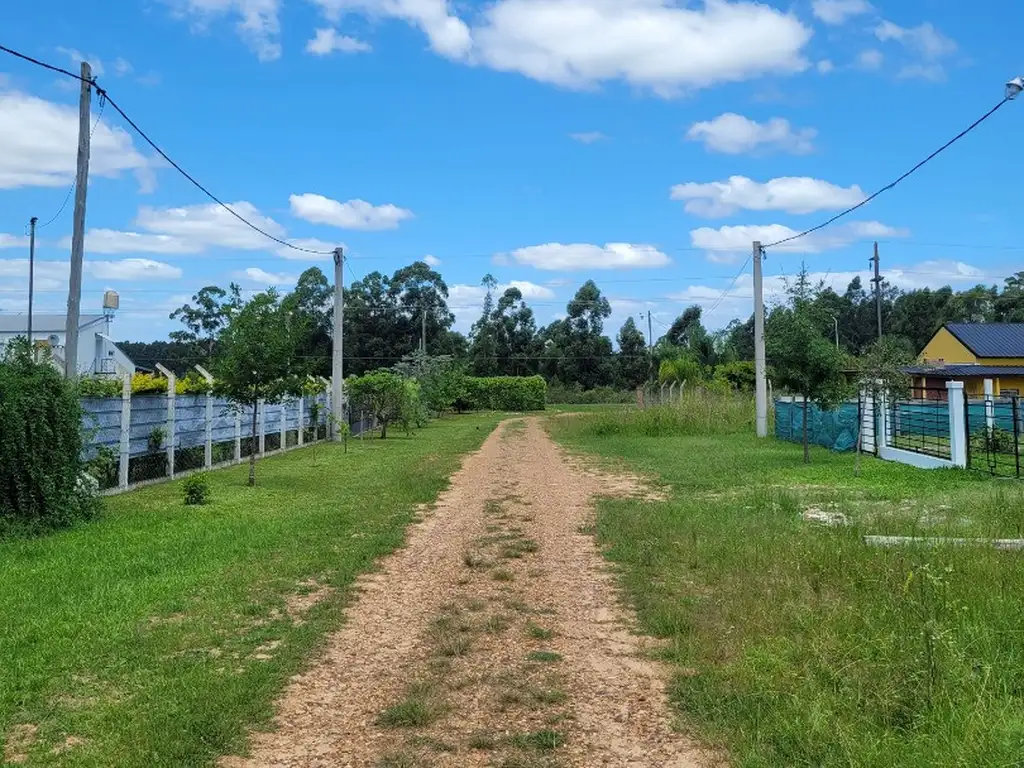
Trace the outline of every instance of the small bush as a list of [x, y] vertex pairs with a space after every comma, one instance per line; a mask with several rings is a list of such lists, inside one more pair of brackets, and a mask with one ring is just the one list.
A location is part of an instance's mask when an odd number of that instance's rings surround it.
[[971, 437], [971, 451], [973, 455], [980, 456], [988, 452], [1014, 455], [1016, 443], [1013, 433], [1000, 427], [993, 427], [990, 436], [985, 435], [987, 430], [983, 428], [974, 432]]
[[185, 504], [190, 506], [195, 505], [203, 505], [209, 502], [211, 495], [211, 490], [208, 476], [204, 473], [198, 473], [188, 477], [183, 484]]
[[18, 533], [34, 534], [67, 526], [92, 517], [98, 512], [95, 479], [85, 473], [82, 459], [81, 406], [76, 386], [66, 380], [49, 361], [34, 362], [27, 343], [20, 339], [10, 343], [0, 365], [0, 448], [0, 536]]
[[78, 389], [80, 397], [87, 398], [98, 398], [119, 397], [121, 393], [122, 385], [120, 381], [114, 378], [88, 377], [82, 377], [78, 383]]

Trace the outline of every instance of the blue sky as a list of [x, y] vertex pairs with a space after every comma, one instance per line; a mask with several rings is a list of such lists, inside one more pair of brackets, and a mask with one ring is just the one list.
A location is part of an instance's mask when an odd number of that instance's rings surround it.
[[[521, 285], [542, 323], [557, 317], [579, 283], [593, 277], [613, 302], [612, 336], [627, 316], [651, 309], [656, 332], [692, 302], [703, 304], [710, 328], [750, 313], [750, 277], [743, 274], [721, 301], [757, 236], [766, 242], [817, 223], [882, 186], [995, 105], [1008, 78], [1023, 73], [1015, 3], [999, 0], [970, 5], [934, 0], [800, 0], [790, 3], [648, 0], [170, 0], [112, 3], [40, 1], [6, 6], [0, 43], [71, 69], [82, 56], [98, 65], [99, 82], [168, 153], [224, 200], [278, 236], [328, 247], [345, 244], [355, 277], [432, 256], [449, 284], [462, 331], [478, 314], [483, 274]], [[166, 314], [201, 286], [239, 281], [248, 291], [292, 280], [315, 259], [283, 250], [237, 224], [166, 166], [108, 108], [96, 128], [89, 190], [83, 311], [99, 309], [103, 288], [119, 290], [118, 339], [162, 338], [175, 327]], [[897, 188], [821, 234], [768, 254], [766, 287], [771, 294], [801, 263], [841, 290], [855, 272], [865, 272], [873, 240], [880, 240], [884, 274], [903, 287], [997, 283], [1021, 266], [1017, 229], [1023, 160], [1013, 151], [1024, 123], [1024, 104], [1010, 103], [966, 139]], [[49, 220], [61, 207], [74, 173], [77, 84], [4, 55], [0, 60], [0, 312], [25, 311], [27, 220]], [[36, 311], [64, 311], [71, 205], [39, 235]]]

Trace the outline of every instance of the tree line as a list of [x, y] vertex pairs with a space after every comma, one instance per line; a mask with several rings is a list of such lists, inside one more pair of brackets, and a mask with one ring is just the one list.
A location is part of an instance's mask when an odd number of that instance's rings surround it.
[[[606, 386], [628, 391], [652, 379], [681, 379], [721, 372], [737, 387], [752, 383], [749, 361], [753, 360], [753, 315], [712, 333], [704, 327], [701, 306], [688, 306], [652, 345], [630, 316], [612, 338], [604, 332], [612, 306], [593, 280], [584, 281], [567, 304], [564, 317], [542, 326], [518, 287], [501, 288], [491, 274], [482, 279], [484, 294], [481, 313], [466, 336], [453, 328], [456, 319], [449, 306], [449, 289], [441, 274], [420, 260], [387, 275], [376, 270], [346, 289], [344, 333], [346, 376], [393, 366], [417, 352], [452, 359], [474, 376], [523, 376], [539, 374], [554, 385], [585, 391]], [[1001, 287], [980, 285], [958, 292], [949, 287], [904, 291], [882, 282], [882, 316], [885, 335], [911, 355], [920, 351], [937, 329], [947, 322], [1024, 322], [1024, 272], [1018, 272]], [[812, 285], [805, 268], [787, 286], [786, 297], [768, 309], [765, 337], [789, 335], [785, 323], [797, 302], [817, 336], [835, 343], [837, 326], [840, 351], [847, 356], [862, 357], [878, 335], [875, 298], [856, 277], [841, 294], [821, 283]], [[237, 284], [226, 287], [206, 286], [169, 316], [183, 324], [167, 341], [123, 343], [121, 348], [138, 364], [149, 368], [158, 361], [180, 374], [215, 357], [219, 337], [245, 302]], [[280, 297], [281, 315], [305, 330], [296, 353], [312, 375], [330, 376], [333, 317], [333, 288], [323, 271], [314, 266], [301, 274], [294, 289]]]

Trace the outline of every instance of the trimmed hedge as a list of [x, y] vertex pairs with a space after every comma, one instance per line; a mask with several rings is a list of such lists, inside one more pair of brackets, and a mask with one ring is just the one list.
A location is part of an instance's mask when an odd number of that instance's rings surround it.
[[542, 376], [520, 377], [509, 377], [464, 377], [462, 395], [456, 405], [461, 410], [532, 411], [545, 409], [547, 385]]

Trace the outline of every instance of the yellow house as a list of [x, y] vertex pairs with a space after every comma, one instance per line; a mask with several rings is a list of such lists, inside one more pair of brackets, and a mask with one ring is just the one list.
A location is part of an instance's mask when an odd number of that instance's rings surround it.
[[913, 377], [914, 388], [925, 398], [940, 399], [946, 380], [963, 380], [966, 392], [972, 396], [984, 395], [984, 379], [993, 379], [994, 395], [1019, 395], [1024, 393], [1024, 323], [948, 323], [938, 330], [919, 355], [919, 365], [906, 369]]

